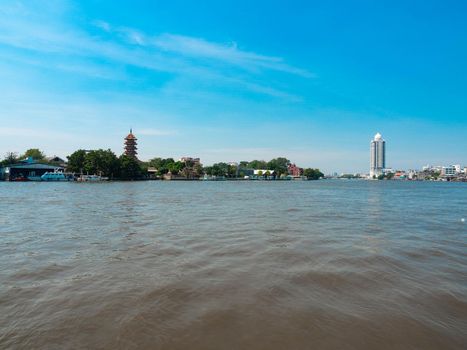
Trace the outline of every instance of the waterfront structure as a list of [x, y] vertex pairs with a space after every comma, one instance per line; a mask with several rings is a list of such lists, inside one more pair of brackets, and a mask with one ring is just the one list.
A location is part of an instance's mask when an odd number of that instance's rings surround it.
[[137, 139], [132, 132], [132, 129], [130, 129], [130, 132], [124, 140], [124, 154], [135, 159], [137, 159]]
[[157, 177], [158, 169], [154, 167], [148, 167], [147, 172], [149, 176], [150, 179], [156, 179]]
[[405, 179], [407, 178], [407, 174], [406, 173], [404, 170], [398, 170], [393, 173], [391, 174], [393, 174], [393, 178], [396, 179]]
[[291, 163], [287, 165], [288, 174], [294, 177], [301, 177], [303, 174], [303, 169], [295, 165], [297, 164]]
[[435, 166], [429, 165], [427, 165], [422, 167], [422, 171], [437, 172], [441, 173], [442, 171], [443, 166], [439, 165]]
[[418, 179], [417, 178], [418, 174], [419, 173], [415, 170], [410, 169], [409, 171], [408, 169], [408, 174], [407, 179], [412, 180]]
[[253, 173], [252, 179], [264, 179], [271, 180], [275, 179], [276, 175], [275, 171], [274, 170], [262, 169], [255, 169]]
[[191, 177], [187, 177], [180, 174], [172, 174], [172, 173], [170, 170], [169, 172], [165, 174], [162, 176], [163, 180], [167, 180], [171, 181], [174, 180], [197, 180], [198, 178]]
[[[456, 167], [457, 166], [451, 165], [450, 166], [442, 167], [441, 174], [443, 176], [455, 176], [457, 174]], [[460, 170], [460, 165], [459, 168]]]
[[255, 169], [251, 168], [243, 168], [239, 167], [239, 173], [242, 174], [243, 174], [243, 176], [249, 177], [254, 175], [255, 171]]
[[384, 171], [386, 167], [386, 148], [385, 141], [380, 133], [377, 133], [374, 137], [370, 144], [370, 178], [377, 177], [384, 174]]
[[[198, 179], [202, 174], [202, 165], [200, 159], [200, 158], [187, 157], [183, 157], [178, 160], [184, 164], [183, 170], [182, 168], [180, 172], [178, 175], [183, 177], [181, 178], [188, 180]], [[171, 179], [176, 179], [173, 174]]]
[[66, 168], [67, 162], [63, 159], [57, 156], [52, 156], [54, 157], [47, 157], [46, 160], [48, 164], [51, 164], [60, 166]]
[[0, 169], [0, 179], [7, 181], [41, 181], [41, 176], [47, 173], [53, 173], [59, 171], [63, 172], [64, 168], [60, 166], [53, 165], [35, 162], [31, 157], [27, 159], [16, 164], [11, 164], [4, 167]]
[[178, 160], [181, 162], [186, 164], [187, 163], [193, 163], [191, 164], [196, 165], [201, 164], [200, 159], [201, 158], [186, 157], [182, 157]]

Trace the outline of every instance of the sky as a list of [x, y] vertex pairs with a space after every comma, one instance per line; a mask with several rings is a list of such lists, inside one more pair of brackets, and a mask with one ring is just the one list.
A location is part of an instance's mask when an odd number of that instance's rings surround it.
[[387, 143], [387, 165], [395, 169], [416, 169], [426, 165], [467, 164], [467, 1], [273, 1], [214, 0], [198, 1], [60, 1], [0, 1], [0, 157], [10, 151], [21, 153], [30, 148], [39, 148], [49, 155], [67, 156], [77, 149], [112, 149], [118, 156], [123, 150], [123, 140], [131, 127], [138, 138], [140, 159], [189, 156], [200, 157], [204, 165], [221, 161], [264, 160], [284, 156], [301, 166], [319, 168], [325, 172], [369, 172], [369, 141], [380, 131]]

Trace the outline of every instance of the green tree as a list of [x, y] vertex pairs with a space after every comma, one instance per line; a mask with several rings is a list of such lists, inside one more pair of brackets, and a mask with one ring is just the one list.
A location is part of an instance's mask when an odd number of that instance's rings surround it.
[[317, 180], [324, 176], [324, 174], [318, 169], [306, 168], [308, 169], [304, 169], [303, 175], [309, 180]]
[[159, 170], [161, 167], [163, 162], [162, 158], [158, 157], [156, 158], [152, 158], [154, 159], [149, 160], [148, 165], [151, 167], [153, 167]]
[[233, 178], [237, 177], [237, 175], [238, 167], [234, 165], [228, 165], [227, 168], [227, 174], [229, 178]]
[[140, 168], [143, 174], [146, 174], [148, 170], [149, 164], [148, 162], [140, 161], [139, 162]]
[[167, 165], [167, 169], [173, 174], [175, 175], [179, 173], [184, 167], [184, 164], [181, 162], [177, 161], [177, 162], [168, 163]]
[[142, 176], [142, 171], [138, 160], [132, 157], [130, 157], [126, 155], [122, 155], [119, 157], [120, 173], [120, 178], [124, 180], [133, 180], [140, 179]]
[[203, 173], [203, 166], [200, 164], [195, 164], [194, 168], [193, 166], [194, 174], [197, 176], [201, 176]]
[[36, 161], [40, 161], [45, 159], [46, 157], [44, 153], [38, 149], [36, 148], [32, 148], [34, 149], [29, 149], [19, 158], [22, 159], [23, 159], [31, 157]]
[[270, 170], [274, 170], [277, 176], [279, 176], [282, 174], [288, 174], [288, 166], [291, 162], [286, 158], [282, 157], [278, 157], [269, 161], [266, 166], [266, 169]]
[[67, 156], [68, 162], [67, 166], [67, 170], [71, 172], [80, 173], [84, 171], [85, 165], [86, 151], [81, 149], [74, 152], [69, 156]]
[[7, 152], [5, 155], [4, 159], [0, 162], [0, 165], [8, 165], [16, 163], [19, 161], [17, 153], [13, 152]]
[[169, 169], [176, 171], [177, 166], [175, 165], [175, 161], [171, 158], [164, 159], [160, 158], [154, 158], [149, 161], [148, 164], [149, 167], [153, 167], [157, 169], [157, 173], [159, 176], [168, 173], [169, 171], [173, 172]]
[[211, 175], [218, 176], [229, 176], [229, 166], [227, 163], [222, 162], [218, 163], [212, 164]]
[[84, 164], [84, 171], [90, 174], [94, 174], [106, 176], [111, 178], [115, 177], [119, 177], [120, 167], [119, 160], [114, 153], [110, 150], [104, 150], [101, 149], [88, 152], [85, 157]]
[[267, 162], [266, 162], [262, 160], [254, 160], [248, 163], [248, 167], [254, 169], [266, 169], [267, 167]]

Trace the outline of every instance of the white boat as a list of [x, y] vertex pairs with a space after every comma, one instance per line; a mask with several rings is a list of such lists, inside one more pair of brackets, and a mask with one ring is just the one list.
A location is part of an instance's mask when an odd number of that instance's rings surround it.
[[77, 180], [77, 181], [82, 182], [95, 182], [108, 181], [109, 179], [108, 177], [104, 177], [97, 175], [81, 175]]
[[72, 174], [68, 174], [58, 171], [54, 171], [56, 172], [48, 172], [44, 173], [41, 177], [41, 181], [74, 181], [74, 178]]

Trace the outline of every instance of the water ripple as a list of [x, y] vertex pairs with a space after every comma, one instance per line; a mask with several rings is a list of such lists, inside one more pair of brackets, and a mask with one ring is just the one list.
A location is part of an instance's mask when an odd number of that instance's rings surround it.
[[467, 188], [464, 184], [393, 182], [329, 181], [305, 182], [152, 182], [85, 184], [0, 183], [3, 210], [0, 219], [0, 348], [73, 349], [295, 349], [464, 349], [467, 342], [467, 226], [459, 220], [467, 215]]

